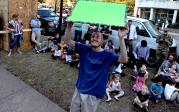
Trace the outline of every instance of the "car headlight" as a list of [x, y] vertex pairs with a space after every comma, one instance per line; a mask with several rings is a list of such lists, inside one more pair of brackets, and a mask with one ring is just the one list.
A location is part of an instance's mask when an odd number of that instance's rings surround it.
[[54, 22], [48, 22], [48, 24], [50, 27], [54, 27]]

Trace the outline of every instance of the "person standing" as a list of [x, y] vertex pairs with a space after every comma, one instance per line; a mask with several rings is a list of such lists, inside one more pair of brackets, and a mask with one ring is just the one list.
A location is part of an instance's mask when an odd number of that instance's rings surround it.
[[20, 42], [22, 38], [22, 29], [23, 27], [22, 20], [19, 19], [19, 14], [13, 14], [12, 16], [12, 20], [8, 21], [10, 22], [8, 23], [3, 27], [5, 28], [11, 32], [12, 36], [10, 43], [10, 47], [9, 51], [8, 56], [11, 56], [12, 52], [13, 49], [16, 44], [17, 48], [17, 52], [20, 54], [22, 54], [22, 52], [20, 50]]
[[30, 23], [32, 30], [31, 39], [36, 45], [35, 46], [35, 50], [36, 48], [37, 52], [40, 50], [41, 46], [40, 40], [41, 34], [41, 28], [40, 30], [41, 23], [39, 19], [41, 17], [38, 15], [36, 15], [34, 19], [32, 19]]
[[108, 38], [111, 34], [112, 32], [109, 30], [109, 26], [105, 25], [103, 25], [101, 31], [101, 32], [103, 36], [104, 42], [103, 47], [105, 47], [106, 43], [107, 45]]
[[119, 30], [120, 50], [121, 51], [120, 56], [116, 54], [106, 51], [101, 47], [103, 43], [103, 38], [101, 33], [99, 32], [93, 32], [90, 40], [91, 44], [90, 46], [88, 45], [76, 42], [71, 39], [71, 33], [73, 23], [69, 22], [67, 26], [64, 39], [67, 44], [72, 47], [75, 48], [76, 52], [80, 55], [80, 65], [78, 78], [77, 80], [75, 92], [74, 92], [71, 104], [70, 111], [71, 112], [96, 112], [100, 99], [104, 98], [106, 87], [109, 77], [108, 72], [109, 74], [109, 69], [113, 63], [117, 62], [126, 63], [127, 61], [127, 54], [125, 45], [124, 40], [124, 38], [127, 34], [127, 28], [122, 28]]
[[171, 37], [171, 36], [168, 35], [167, 30], [165, 30], [164, 33], [164, 35], [156, 39], [156, 41], [158, 44], [158, 46], [156, 52], [156, 61], [157, 65], [158, 65], [162, 64], [160, 63], [167, 59], [168, 55], [169, 47], [172, 45], [173, 41]]
[[75, 36], [74, 40], [80, 42], [82, 42], [82, 38], [81, 40], [82, 34], [82, 23], [75, 23], [74, 27], [75, 29]]
[[132, 20], [129, 20], [128, 23], [128, 30], [129, 28], [127, 35], [125, 39], [126, 48], [127, 48], [129, 55], [128, 53], [129, 58], [132, 58], [133, 46], [132, 47], [133, 40], [137, 38], [137, 36], [136, 27], [134, 26], [132, 26]]

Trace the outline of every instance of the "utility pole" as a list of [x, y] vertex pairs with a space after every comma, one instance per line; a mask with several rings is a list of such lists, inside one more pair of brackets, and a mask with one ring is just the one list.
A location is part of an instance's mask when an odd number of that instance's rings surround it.
[[63, 0], [60, 0], [60, 15], [58, 28], [59, 36], [60, 40], [62, 35], [61, 29], [63, 28], [61, 28], [62, 26], [62, 21], [63, 7]]
[[55, 0], [55, 9], [54, 11], [56, 14], [57, 10], [57, 0]]

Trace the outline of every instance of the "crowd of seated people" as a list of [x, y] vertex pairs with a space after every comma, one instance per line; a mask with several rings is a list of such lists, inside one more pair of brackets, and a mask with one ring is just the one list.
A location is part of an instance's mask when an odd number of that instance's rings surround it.
[[[132, 62], [133, 68], [134, 68], [132, 72], [127, 74], [131, 74], [132, 80], [132, 84], [131, 88], [136, 95], [132, 103], [137, 105], [140, 108], [146, 111], [148, 111], [149, 102], [152, 100], [156, 102], [157, 103], [162, 100], [160, 99], [164, 99], [168, 101], [179, 103], [179, 65], [177, 61], [176, 62], [173, 55], [169, 55], [167, 60], [164, 61], [159, 68], [158, 73], [154, 76], [150, 76], [150, 73], [147, 68], [148, 68], [148, 59], [150, 54], [150, 50], [145, 40], [142, 40], [141, 42], [137, 44], [133, 52], [133, 64]], [[113, 76], [109, 78], [109, 82], [106, 86], [106, 92], [107, 100], [105, 101], [109, 102], [112, 101], [112, 93], [117, 93], [113, 96], [115, 100], [120, 101], [120, 97], [125, 97], [126, 92], [122, 88], [123, 83], [122, 85], [121, 79], [122, 77], [127, 75], [123, 69], [123, 64], [117, 63], [112, 66], [112, 68], [110, 74]], [[53, 39], [49, 39], [49, 45], [47, 49], [47, 52], [54, 52], [53, 56], [51, 57], [55, 60], [59, 59], [60, 60], [64, 60], [65, 63], [68, 63], [73, 67], [79, 68], [80, 64], [79, 65], [80, 59], [79, 54], [78, 54], [74, 51], [76, 50], [71, 48], [62, 41], [60, 42], [62, 43], [57, 43], [53, 42]], [[86, 35], [84, 39], [78, 39], [80, 38], [79, 34], [76, 39], [77, 42], [81, 42], [85, 43], [90, 46], [90, 36], [93, 31], [96, 31], [97, 26], [95, 25], [90, 27], [89, 26], [89, 30]], [[109, 34], [105, 37], [106, 41], [106, 42], [104, 46], [104, 50], [114, 53], [118, 53], [114, 47], [113, 45], [113, 41], [108, 39]], [[153, 79], [151, 83], [146, 83], [152, 78], [154, 78]], [[104, 27], [107, 28], [109, 27]]]

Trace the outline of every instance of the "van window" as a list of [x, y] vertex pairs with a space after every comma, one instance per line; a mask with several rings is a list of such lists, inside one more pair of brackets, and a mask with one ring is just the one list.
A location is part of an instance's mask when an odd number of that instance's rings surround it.
[[150, 37], [148, 33], [142, 24], [138, 22], [134, 21], [133, 20], [132, 25], [136, 27], [137, 36], [138, 35], [146, 37]]

